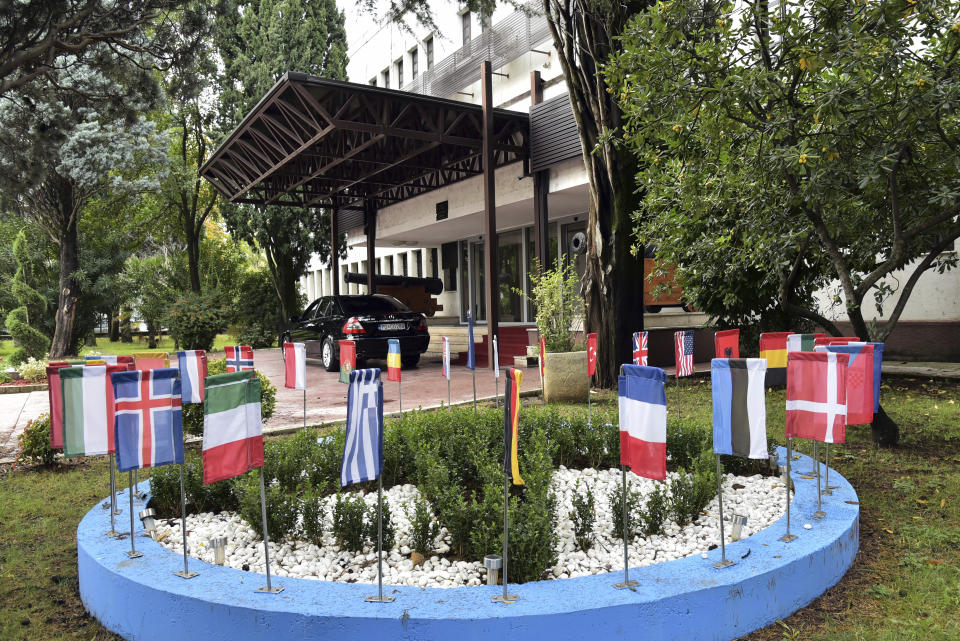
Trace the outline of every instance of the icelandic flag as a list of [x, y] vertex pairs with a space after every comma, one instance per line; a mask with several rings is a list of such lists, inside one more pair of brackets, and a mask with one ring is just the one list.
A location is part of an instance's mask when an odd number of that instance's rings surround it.
[[450, 345], [448, 337], [444, 336], [442, 338], [442, 376], [449, 380], [451, 379], [450, 364]]
[[662, 480], [666, 479], [666, 403], [665, 388], [666, 374], [661, 368], [631, 365], [624, 365], [618, 381], [619, 391], [619, 405], [621, 464], [630, 467], [635, 474], [648, 478]]
[[713, 448], [715, 453], [755, 459], [764, 459], [768, 457], [766, 429], [765, 382], [767, 360], [758, 358], [740, 359], [714, 358], [711, 364], [711, 379], [713, 403]]
[[240, 371], [254, 370], [254, 356], [252, 347], [248, 346], [225, 346], [225, 352], [227, 365], [226, 372], [229, 373]]
[[849, 355], [832, 352], [800, 352], [789, 353], [787, 367], [786, 410], [786, 437], [807, 438], [828, 443], [844, 443], [845, 431], [847, 408], [846, 379]]
[[739, 359], [739, 341], [740, 329], [730, 329], [715, 332], [715, 358], [728, 358]]
[[305, 390], [306, 367], [305, 344], [285, 342], [283, 345], [285, 380], [284, 387], [299, 390]]
[[182, 403], [202, 403], [204, 399], [204, 380], [207, 375], [207, 358], [204, 350], [184, 350], [177, 352], [178, 365], [181, 381], [181, 391]]
[[118, 470], [122, 472], [184, 462], [181, 398], [181, 384], [177, 367], [162, 369], [122, 371], [112, 373], [110, 377], [114, 393], [115, 425], [114, 434]]
[[468, 328], [468, 350], [466, 368], [474, 371], [476, 366], [475, 357], [474, 334], [473, 329], [473, 320], [469, 311], [467, 312]]
[[597, 333], [588, 333], [586, 340], [587, 362], [588, 367], [587, 372], [588, 377], [593, 377], [596, 371], [597, 351]]
[[398, 339], [388, 339], [388, 346], [387, 364], [388, 368], [388, 381], [401, 382], [401, 359], [400, 344]]
[[844, 344], [831, 344], [814, 348], [819, 352], [831, 352], [843, 354], [848, 354], [850, 359], [846, 371], [846, 384], [847, 404], [846, 425], [852, 425], [872, 423], [874, 412], [874, 349], [871, 344], [864, 342], [851, 342]]
[[377, 479], [380, 475], [382, 462], [383, 418], [383, 396], [379, 369], [355, 369], [350, 372], [348, 393], [345, 446], [340, 479], [341, 487]]
[[633, 332], [633, 365], [648, 365], [648, 331]]
[[499, 379], [500, 375], [499, 357], [497, 336], [495, 334], [492, 339], [493, 359], [494, 371], [496, 379]]

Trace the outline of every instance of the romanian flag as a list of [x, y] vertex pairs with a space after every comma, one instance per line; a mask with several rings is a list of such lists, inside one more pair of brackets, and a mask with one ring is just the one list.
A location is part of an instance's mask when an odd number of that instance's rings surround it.
[[399, 339], [388, 339], [388, 346], [387, 364], [388, 368], [388, 381], [401, 382], [401, 357]]
[[520, 477], [518, 457], [518, 440], [519, 435], [518, 418], [520, 405], [519, 396], [520, 386], [523, 374], [521, 370], [514, 368], [509, 368], [507, 372], [505, 391], [504, 426], [505, 442], [504, 471], [514, 485], [524, 485], [524, 480]]
[[768, 332], [760, 334], [760, 358], [767, 360], [767, 369], [765, 383], [766, 387], [781, 386], [786, 385], [787, 357], [787, 341], [792, 332]]
[[715, 333], [715, 358], [735, 359], [739, 359], [739, 341], [740, 329], [730, 329], [728, 330], [722, 330]]

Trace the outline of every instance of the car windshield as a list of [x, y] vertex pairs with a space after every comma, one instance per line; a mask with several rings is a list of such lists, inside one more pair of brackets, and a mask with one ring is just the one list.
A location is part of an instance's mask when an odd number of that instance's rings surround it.
[[341, 297], [340, 302], [345, 314], [358, 316], [363, 315], [404, 312], [410, 310], [399, 301], [390, 297], [384, 296], [349, 296], [351, 297]]

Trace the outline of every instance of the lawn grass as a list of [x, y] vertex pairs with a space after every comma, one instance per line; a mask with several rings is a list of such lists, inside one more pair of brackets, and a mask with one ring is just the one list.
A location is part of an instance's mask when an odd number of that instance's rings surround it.
[[[102, 337], [96, 339], [96, 346], [86, 346], [81, 349], [80, 356], [95, 353], [114, 355], [131, 355], [137, 353], [157, 353], [166, 352], [171, 355], [176, 351], [173, 339], [168, 336], [162, 336], [158, 342], [158, 346], [153, 349], [149, 349], [145, 338], [137, 337], [130, 343], [114, 342]], [[224, 346], [235, 344], [235, 338], [229, 334], [218, 334], [214, 341], [213, 352], [223, 352]]]
[[[885, 410], [900, 424], [903, 435], [901, 447], [884, 451], [871, 445], [869, 426], [850, 428], [846, 445], [832, 447], [832, 464], [858, 489], [861, 505], [861, 549], [857, 561], [841, 582], [796, 615], [743, 638], [749, 641], [816, 640], [831, 641], [960, 640], [960, 392], [956, 383], [913, 379], [889, 379], [882, 391]], [[37, 641], [49, 639], [116, 639], [85, 614], [77, 590], [75, 530], [80, 519], [107, 491], [108, 470], [104, 456], [45, 470], [0, 468], [0, 639]], [[679, 393], [682, 416], [709, 422], [712, 414], [708, 380], [686, 380], [678, 389], [671, 381], [667, 390], [669, 409], [674, 414]], [[768, 393], [768, 432], [772, 442], [783, 443], [784, 391]], [[616, 403], [614, 395], [603, 393], [594, 395], [596, 405]], [[800, 448], [809, 453], [808, 442]]]

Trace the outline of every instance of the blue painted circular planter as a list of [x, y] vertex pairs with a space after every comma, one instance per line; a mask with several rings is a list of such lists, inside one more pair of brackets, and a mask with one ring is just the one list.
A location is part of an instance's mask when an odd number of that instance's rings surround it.
[[[720, 570], [711, 567], [720, 559], [719, 547], [704, 560], [700, 555], [635, 569], [629, 575], [641, 584], [633, 591], [613, 589], [623, 572], [510, 586], [520, 600], [508, 605], [491, 603], [490, 597], [503, 591], [501, 587], [486, 586], [446, 589], [385, 586], [385, 592], [397, 598], [392, 604], [366, 603], [363, 598], [376, 593], [376, 586], [277, 577], [274, 582], [286, 588], [280, 595], [255, 592], [264, 582], [264, 576], [190, 559], [190, 568], [200, 575], [187, 581], [172, 574], [182, 568], [183, 557], [140, 535], [136, 546], [145, 556], [130, 560], [125, 555], [130, 540], [108, 539], [109, 514], [98, 506], [86, 514], [77, 530], [80, 593], [85, 606], [104, 626], [127, 639], [139, 641], [168, 641], [175, 639], [215, 641], [336, 639], [342, 641], [381, 639], [527, 639], [641, 638], [647, 640], [729, 640], [788, 616], [836, 584], [855, 560], [859, 542], [857, 493], [843, 477], [831, 469], [834, 494], [823, 499], [827, 517], [815, 521], [816, 481], [793, 476], [796, 490], [792, 504], [792, 530], [799, 538], [789, 544], [777, 540], [785, 531], [785, 518], [753, 536], [727, 546], [727, 556], [737, 564]], [[807, 469], [813, 463], [804, 456], [795, 465]]]

